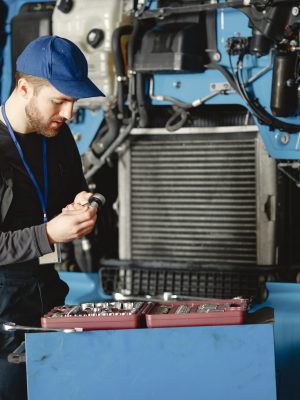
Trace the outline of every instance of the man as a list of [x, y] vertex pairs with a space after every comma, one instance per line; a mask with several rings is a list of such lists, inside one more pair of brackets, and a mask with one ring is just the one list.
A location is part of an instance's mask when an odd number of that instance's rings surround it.
[[[65, 122], [71, 118], [74, 104], [77, 99], [104, 95], [89, 79], [86, 59], [78, 47], [68, 40], [54, 36], [43, 36], [31, 42], [17, 59], [16, 70], [16, 86], [9, 98], [1, 107], [0, 120], [0, 326], [5, 322], [10, 321], [31, 326], [39, 326], [41, 316], [57, 305], [63, 304], [68, 290], [67, 284], [60, 280], [53, 264], [57, 256], [57, 243], [71, 241], [91, 232], [96, 222], [96, 209], [86, 206], [90, 195], [82, 171], [80, 157], [72, 135]], [[24, 365], [8, 364], [7, 355], [17, 348], [24, 338], [21, 332], [12, 333], [1, 331], [0, 336], [0, 400], [13, 400], [26, 399], [26, 378]]]

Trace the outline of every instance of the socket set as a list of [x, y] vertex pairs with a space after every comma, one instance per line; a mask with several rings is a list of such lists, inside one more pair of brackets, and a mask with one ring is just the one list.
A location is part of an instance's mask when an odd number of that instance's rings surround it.
[[140, 302], [120, 301], [114, 301], [112, 302], [86, 303], [72, 306], [70, 305], [66, 305], [53, 308], [50, 312], [41, 318], [41, 326], [48, 329], [55, 328], [81, 328], [85, 330], [118, 329], [131, 329], [141, 327], [144, 320], [143, 315], [149, 307], [149, 303], [138, 301]]
[[248, 306], [248, 299], [234, 298], [232, 299], [209, 299], [205, 301], [166, 302], [156, 303], [145, 315], [147, 328], [157, 327], [199, 326], [218, 325], [228, 325], [241, 324], [243, 323]]

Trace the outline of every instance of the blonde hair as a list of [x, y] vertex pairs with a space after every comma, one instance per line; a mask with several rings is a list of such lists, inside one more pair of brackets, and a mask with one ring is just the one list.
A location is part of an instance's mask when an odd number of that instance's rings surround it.
[[17, 71], [15, 75], [15, 85], [17, 86], [19, 79], [23, 78], [26, 79], [33, 87], [35, 96], [39, 91], [42, 87], [47, 86], [51, 86], [51, 85], [46, 79], [39, 77], [22, 73]]

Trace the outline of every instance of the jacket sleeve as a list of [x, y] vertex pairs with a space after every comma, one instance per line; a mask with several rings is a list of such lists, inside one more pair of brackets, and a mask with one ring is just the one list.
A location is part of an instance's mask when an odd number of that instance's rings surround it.
[[21, 262], [29, 261], [49, 253], [53, 251], [48, 241], [45, 224], [39, 225], [11, 232], [0, 232], [0, 266], [10, 264]]

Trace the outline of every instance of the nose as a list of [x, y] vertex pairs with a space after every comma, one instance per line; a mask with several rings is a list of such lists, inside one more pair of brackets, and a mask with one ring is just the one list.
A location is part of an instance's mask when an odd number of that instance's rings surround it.
[[60, 110], [59, 115], [64, 118], [64, 119], [69, 120], [72, 118], [73, 110], [74, 103], [72, 102], [64, 102], [61, 107]]

